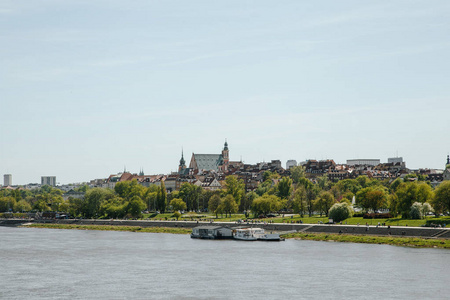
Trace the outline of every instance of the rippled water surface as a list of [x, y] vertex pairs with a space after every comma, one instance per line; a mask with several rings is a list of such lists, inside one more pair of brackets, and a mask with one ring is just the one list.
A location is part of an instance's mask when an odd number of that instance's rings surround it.
[[418, 249], [379, 245], [303, 241], [267, 242], [218, 241], [190, 239], [188, 235], [43, 229], [0, 227], [0, 299], [246, 299], [250, 298], [285, 299], [293, 297], [307, 299], [450, 299], [450, 281], [447, 270], [450, 266], [450, 251], [437, 249]]

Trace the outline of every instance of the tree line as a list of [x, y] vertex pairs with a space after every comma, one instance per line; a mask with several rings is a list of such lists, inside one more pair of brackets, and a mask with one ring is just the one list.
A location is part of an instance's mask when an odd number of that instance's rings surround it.
[[240, 211], [247, 215], [251, 213], [256, 217], [283, 210], [296, 212], [301, 216], [311, 216], [316, 213], [327, 216], [331, 213], [342, 216], [351, 215], [352, 200], [355, 196], [357, 206], [364, 212], [376, 212], [382, 209], [389, 209], [391, 216], [400, 215], [404, 218], [420, 218], [430, 212], [437, 214], [447, 214], [450, 210], [450, 181], [443, 182], [434, 190], [424, 177], [409, 175], [403, 179], [398, 178], [393, 181], [372, 179], [365, 176], [333, 182], [325, 175], [311, 180], [305, 177], [304, 167], [298, 166], [291, 169], [290, 176], [280, 177], [279, 173], [267, 171], [262, 176], [263, 180], [254, 191], [246, 192], [243, 180], [231, 175], [226, 177], [223, 189], [215, 191], [205, 190], [192, 183], [183, 183], [179, 190], [168, 194], [163, 183], [145, 188], [135, 180], [117, 183], [114, 189], [80, 187], [78, 190], [86, 192], [83, 199], [69, 198], [66, 202], [62, 197], [62, 191], [53, 187], [45, 186], [35, 190], [1, 190], [0, 195], [0, 211], [26, 212], [31, 211], [60, 211], [69, 212], [72, 217], [99, 218], [111, 218], [140, 217], [143, 210], [160, 212], [171, 211], [186, 211], [209, 212], [227, 216]]

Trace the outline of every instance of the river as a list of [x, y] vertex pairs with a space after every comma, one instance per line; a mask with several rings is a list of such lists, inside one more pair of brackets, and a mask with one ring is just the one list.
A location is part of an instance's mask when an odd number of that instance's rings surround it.
[[284, 242], [247, 242], [228, 240], [217, 241], [192, 239], [185, 235], [100, 231], [68, 230], [0, 227], [0, 299], [246, 299], [250, 298], [281, 299], [295, 298], [310, 299], [448, 299], [450, 292], [448, 269], [450, 265], [450, 251], [439, 249], [420, 249], [380, 245], [288, 240]]

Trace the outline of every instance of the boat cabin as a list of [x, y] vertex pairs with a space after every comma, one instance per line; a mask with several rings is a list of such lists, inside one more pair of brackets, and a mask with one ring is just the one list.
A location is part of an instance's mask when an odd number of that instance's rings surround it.
[[209, 239], [229, 239], [233, 238], [232, 234], [232, 230], [229, 228], [221, 226], [199, 226], [194, 228], [193, 228], [191, 236], [192, 238]]

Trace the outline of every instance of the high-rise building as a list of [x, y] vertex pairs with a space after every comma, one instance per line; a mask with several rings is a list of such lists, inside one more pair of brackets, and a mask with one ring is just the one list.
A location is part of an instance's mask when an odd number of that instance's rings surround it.
[[10, 174], [4, 174], [4, 186], [11, 186], [12, 184], [12, 175]]
[[41, 176], [41, 185], [45, 185], [56, 186], [56, 176]]

